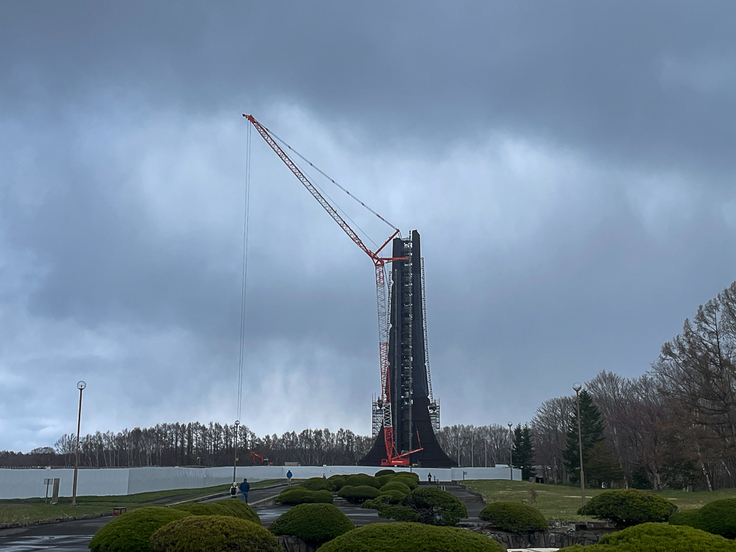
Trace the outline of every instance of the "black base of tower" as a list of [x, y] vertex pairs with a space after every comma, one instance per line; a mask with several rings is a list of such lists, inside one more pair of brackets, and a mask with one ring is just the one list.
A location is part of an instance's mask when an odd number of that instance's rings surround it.
[[[457, 466], [456, 462], [449, 458], [445, 452], [441, 449], [432, 426], [428, 408], [430, 400], [426, 397], [419, 397], [414, 399], [412, 411], [415, 433], [418, 432], [422, 450], [410, 455], [410, 463], [421, 467], [438, 468], [448, 468]], [[386, 459], [387, 455], [384, 436], [384, 431], [382, 427], [372, 448], [364, 458], [359, 461], [357, 465], [372, 466], [380, 466], [382, 460]]]

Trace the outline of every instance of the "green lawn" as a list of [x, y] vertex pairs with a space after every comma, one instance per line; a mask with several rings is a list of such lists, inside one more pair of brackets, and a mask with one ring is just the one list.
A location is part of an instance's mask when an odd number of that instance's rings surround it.
[[[487, 497], [488, 502], [499, 501], [525, 502], [536, 507], [549, 519], [557, 519], [569, 521], [590, 520], [595, 519], [587, 516], [580, 516], [576, 513], [581, 504], [580, 490], [579, 486], [543, 484], [502, 480], [484, 481], [464, 481], [470, 489], [483, 494]], [[655, 493], [671, 500], [681, 510], [701, 507], [706, 503], [714, 500], [726, 498], [736, 498], [736, 488], [711, 492], [704, 491], [696, 492], [673, 491], [669, 490]], [[586, 500], [604, 491], [598, 489], [586, 489]], [[536, 501], [532, 502], [532, 488], [536, 493]]]
[[[0, 525], [20, 522], [24, 523], [43, 520], [66, 519], [94, 514], [111, 514], [113, 507], [126, 507], [129, 511], [142, 506], [163, 505], [184, 500], [196, 499], [228, 490], [231, 485], [221, 485], [200, 489], [186, 489], [141, 493], [132, 495], [114, 496], [93, 496], [77, 497], [77, 503], [76, 507], [71, 507], [71, 498], [61, 498], [57, 505], [45, 504], [43, 499], [27, 499], [5, 500], [0, 501]], [[283, 483], [283, 480], [266, 480], [250, 484], [252, 489], [262, 488], [276, 484]]]

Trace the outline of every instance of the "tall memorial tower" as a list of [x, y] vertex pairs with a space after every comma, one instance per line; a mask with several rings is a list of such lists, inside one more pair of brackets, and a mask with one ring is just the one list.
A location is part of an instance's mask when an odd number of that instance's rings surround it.
[[[439, 446], [434, 430], [439, 428], [439, 404], [433, 399], [427, 351], [424, 291], [424, 278], [419, 233], [414, 229], [408, 238], [394, 238], [392, 258], [406, 258], [392, 263], [392, 282], [390, 295], [389, 360], [388, 375], [391, 393], [390, 397], [396, 448], [399, 455], [417, 449], [423, 449], [410, 455], [410, 463], [426, 467], [446, 468], [457, 465]], [[382, 404], [377, 400], [373, 405], [374, 435], [376, 439], [372, 448], [358, 464], [372, 466], [381, 465], [381, 460], [387, 457], [382, 424]]]

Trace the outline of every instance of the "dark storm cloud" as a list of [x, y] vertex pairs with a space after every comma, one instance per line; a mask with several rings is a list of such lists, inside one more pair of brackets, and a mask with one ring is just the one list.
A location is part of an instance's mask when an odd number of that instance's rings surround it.
[[736, 9], [728, 2], [693, 3], [664, 1], [603, 3], [461, 2], [420, 7], [407, 3], [373, 3], [371, 7], [339, 2], [266, 4], [262, 3], [219, 3], [216, 8], [200, 3], [4, 3], [3, 65], [11, 69], [3, 96], [10, 104], [52, 113], [60, 104], [87, 102], [104, 93], [128, 99], [140, 96], [157, 107], [177, 105], [186, 113], [260, 107], [272, 100], [294, 101], [333, 121], [358, 121], [370, 130], [371, 140], [416, 141], [420, 131], [438, 147], [477, 135], [489, 127], [534, 134], [595, 152], [604, 157], [623, 157], [646, 164], [671, 164], [731, 170], [736, 90], [736, 53], [731, 25]]
[[[736, 69], [733, 3], [659, 2], [460, 2], [430, 5], [380, 2], [367, 7], [351, 3], [7, 2], [0, 4], [0, 321], [0, 393], [0, 449], [52, 444], [74, 418], [75, 380], [88, 379], [92, 428], [104, 430], [169, 421], [231, 419], [239, 332], [245, 128], [240, 112], [251, 112], [405, 231], [419, 228], [427, 264], [429, 336], [435, 384], [447, 423], [485, 423], [529, 419], [542, 400], [570, 392], [569, 381], [590, 379], [601, 369], [639, 376], [688, 315], [733, 280], [736, 213], [733, 185]], [[246, 394], [259, 401], [248, 422], [257, 432], [295, 430], [310, 424], [368, 430], [369, 395], [377, 390], [375, 310], [372, 267], [254, 134], [246, 355]], [[387, 231], [352, 213], [379, 240]]]

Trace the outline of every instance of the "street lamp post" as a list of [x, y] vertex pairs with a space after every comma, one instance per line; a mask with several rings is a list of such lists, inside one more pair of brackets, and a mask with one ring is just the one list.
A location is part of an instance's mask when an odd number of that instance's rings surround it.
[[86, 387], [86, 383], [80, 380], [77, 384], [79, 391], [78, 425], [76, 439], [76, 452], [75, 467], [73, 477], [73, 489], [72, 506], [76, 506], [77, 487], [78, 475], [79, 453], [79, 446], [81, 426], [82, 393]]
[[583, 507], [585, 504], [585, 487], [583, 463], [583, 457], [582, 438], [581, 427], [580, 404], [579, 394], [582, 388], [581, 384], [576, 382], [573, 386], [573, 389], [576, 393], [577, 419], [578, 429], [580, 471], [581, 497]]
[[512, 423], [508, 422], [510, 441], [510, 456], [509, 460], [510, 476], [510, 480], [513, 480], [513, 466], [512, 468], [513, 458], [512, 454], [513, 452], [513, 446], [512, 427]]
[[240, 424], [239, 420], [235, 420], [235, 428], [234, 451], [234, 455], [233, 478], [233, 484], [237, 483], [236, 482], [236, 476], [237, 456], [238, 434], [238, 429]]

